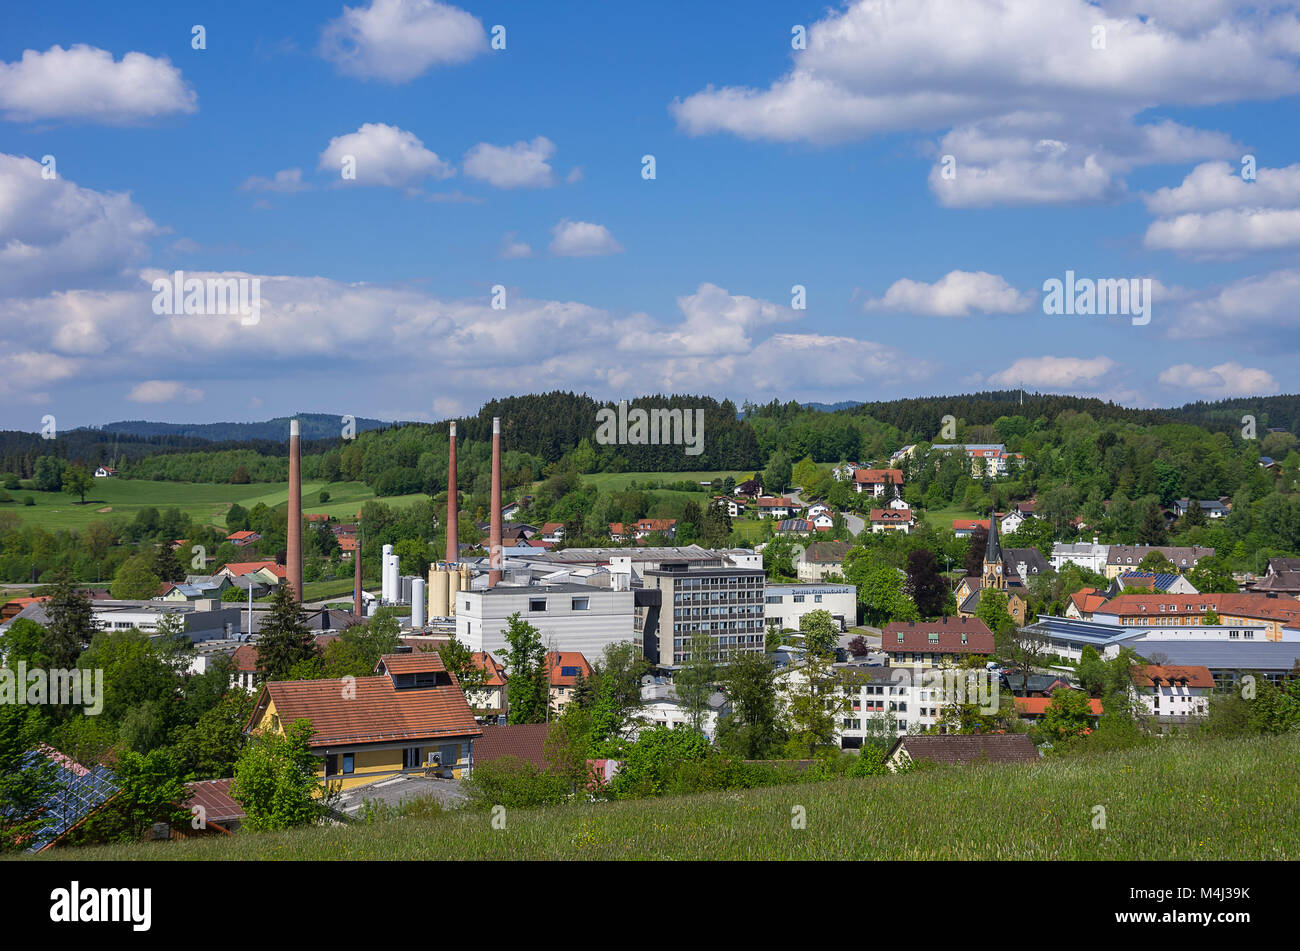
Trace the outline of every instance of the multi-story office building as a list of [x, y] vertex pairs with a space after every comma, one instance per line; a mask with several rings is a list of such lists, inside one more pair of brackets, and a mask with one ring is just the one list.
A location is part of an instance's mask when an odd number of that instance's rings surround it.
[[648, 659], [666, 667], [679, 665], [689, 658], [691, 639], [701, 631], [712, 637], [720, 659], [735, 652], [764, 651], [764, 572], [759, 568], [719, 567], [694, 567], [685, 563], [664, 562], [659, 568], [643, 572], [646, 593], [658, 591], [659, 605], [644, 596], [637, 599], [638, 626]]

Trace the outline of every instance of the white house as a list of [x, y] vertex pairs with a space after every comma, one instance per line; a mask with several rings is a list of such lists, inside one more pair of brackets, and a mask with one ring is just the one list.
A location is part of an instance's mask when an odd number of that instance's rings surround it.
[[1098, 537], [1094, 536], [1092, 543], [1054, 543], [1050, 562], [1053, 569], [1060, 572], [1066, 562], [1072, 562], [1081, 568], [1101, 574], [1105, 572], [1110, 546], [1099, 544]]
[[94, 477], [99, 478], [113, 477], [117, 475], [117, 471], [115, 468], [107, 466], [99, 466], [94, 472]]
[[1141, 711], [1162, 720], [1181, 720], [1209, 715], [1208, 698], [1214, 687], [1214, 680], [1209, 668], [1202, 666], [1167, 666], [1147, 665], [1136, 667], [1132, 672], [1134, 696]]
[[[635, 740], [643, 729], [655, 726], [673, 728], [691, 726], [691, 714], [680, 700], [672, 683], [661, 677], [646, 676], [642, 679], [641, 694], [642, 705], [638, 712], [641, 722], [633, 728], [631, 739]], [[708, 697], [707, 706], [701, 718], [700, 727], [705, 736], [711, 739], [715, 736], [718, 718], [728, 705], [724, 695], [715, 691]]]

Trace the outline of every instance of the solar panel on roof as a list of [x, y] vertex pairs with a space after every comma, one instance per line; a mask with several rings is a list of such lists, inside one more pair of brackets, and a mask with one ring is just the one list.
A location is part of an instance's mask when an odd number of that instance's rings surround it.
[[[34, 853], [59, 838], [114, 796], [120, 789], [113, 772], [100, 765], [78, 772], [63, 761], [55, 760], [58, 787], [40, 809], [44, 823], [25, 850]], [[24, 762], [28, 768], [45, 755], [40, 751], [32, 751]]]

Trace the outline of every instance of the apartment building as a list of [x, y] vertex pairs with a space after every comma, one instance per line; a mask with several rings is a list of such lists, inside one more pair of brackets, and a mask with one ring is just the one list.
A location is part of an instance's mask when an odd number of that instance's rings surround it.
[[715, 642], [715, 650], [724, 657], [732, 652], [764, 651], [764, 573], [761, 568], [745, 568], [730, 566], [694, 567], [687, 563], [663, 562], [659, 568], [642, 572], [646, 592], [657, 592], [659, 604], [655, 605], [650, 598], [637, 598], [638, 635], [650, 661], [666, 667], [679, 665], [688, 659], [691, 639], [699, 632], [707, 633]]

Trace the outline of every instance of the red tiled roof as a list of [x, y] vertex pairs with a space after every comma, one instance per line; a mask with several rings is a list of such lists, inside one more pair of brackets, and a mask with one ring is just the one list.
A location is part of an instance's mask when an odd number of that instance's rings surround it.
[[636, 528], [638, 531], [649, 532], [666, 532], [672, 529], [676, 523], [677, 519], [655, 518], [645, 518], [637, 521]]
[[426, 673], [431, 672], [444, 672], [446, 669], [439, 654], [435, 651], [414, 651], [410, 653], [383, 655], [379, 660], [376, 671], [380, 673], [387, 672], [391, 674]]
[[[1014, 700], [1018, 713], [1034, 716], [1040, 716], [1044, 715], [1048, 706], [1052, 702], [1052, 698], [1042, 697], [1015, 697]], [[1089, 698], [1089, 704], [1090, 712], [1094, 715], [1101, 715], [1103, 711], [1101, 699]]]
[[514, 756], [545, 769], [549, 765], [545, 752], [545, 743], [549, 728], [549, 723], [532, 724], [488, 725], [482, 727], [482, 736], [474, 743], [474, 761], [479, 765], [508, 756]]
[[547, 522], [542, 527], [543, 533], [551, 533], [558, 529], [564, 529], [564, 523], [560, 522]]
[[390, 676], [380, 675], [349, 680], [352, 696], [346, 696], [342, 679], [278, 682], [266, 683], [246, 729], [252, 729], [264, 713], [268, 699], [273, 701], [281, 723], [286, 726], [299, 718], [311, 721], [315, 732], [309, 744], [314, 748], [342, 745], [440, 738], [450, 736], [477, 736], [481, 733], [462, 691], [457, 685], [396, 689]]
[[855, 469], [854, 474], [854, 482], [862, 484], [888, 484], [901, 485], [903, 481], [903, 471], [898, 469]]
[[1147, 665], [1132, 668], [1132, 677], [1135, 684], [1140, 687], [1153, 687], [1157, 682], [1169, 684], [1184, 684], [1189, 687], [1214, 688], [1213, 676], [1208, 668], [1203, 666], [1173, 666]]
[[[882, 649], [887, 652], [913, 652], [991, 654], [994, 649], [994, 636], [982, 620], [975, 618], [946, 617], [935, 621], [907, 622], [894, 622], [885, 626], [882, 633]], [[931, 642], [930, 636], [933, 632], [939, 636], [937, 642]], [[966, 634], [966, 643], [962, 642], [962, 634]], [[897, 638], [900, 632], [903, 636], [902, 642]]]
[[259, 537], [255, 531], [247, 530], [242, 530], [231, 533], [227, 537], [227, 539], [232, 541], [248, 539]]
[[870, 513], [870, 521], [875, 522], [900, 522], [912, 520], [912, 514], [911, 509], [872, 509]]
[[943, 735], [911, 735], [899, 737], [891, 753], [901, 745], [913, 759], [949, 764], [963, 764], [984, 762], [997, 763], [1023, 763], [1038, 762], [1040, 755], [1027, 734], [947, 734]]
[[242, 819], [246, 816], [243, 806], [231, 797], [229, 792], [232, 778], [188, 783], [186, 787], [190, 795], [182, 805], [183, 810], [191, 811], [196, 806], [202, 807], [205, 821], [220, 824]]
[[263, 569], [269, 569], [279, 578], [283, 579], [287, 577], [287, 570], [285, 566], [268, 560], [266, 561], [242, 562], [227, 563], [221, 570], [235, 576], [245, 575]]
[[569, 651], [553, 652], [548, 653], [546, 659], [549, 682], [552, 687], [562, 686], [567, 687], [575, 685], [578, 679], [577, 675], [565, 675], [561, 673], [562, 668], [571, 667], [578, 668], [582, 676], [590, 678], [592, 670], [584, 655], [579, 652]]
[[954, 531], [963, 530], [973, 531], [978, 528], [988, 529], [990, 524], [988, 519], [954, 519], [952, 525]]
[[358, 546], [358, 538], [354, 535], [343, 534], [336, 537], [340, 550], [346, 552], [355, 552]]
[[506, 674], [503, 666], [495, 660], [489, 652], [474, 652], [471, 659], [475, 667], [488, 673], [482, 685], [489, 687], [500, 687], [506, 685]]
[[1107, 601], [1106, 596], [1097, 589], [1092, 587], [1084, 587], [1070, 596], [1070, 600], [1081, 613], [1088, 614], [1095, 611]]
[[1300, 622], [1300, 603], [1293, 599], [1270, 597], [1266, 594], [1242, 593], [1173, 594], [1168, 592], [1153, 594], [1128, 594], [1114, 597], [1097, 609], [1095, 613], [1125, 617], [1202, 616], [1210, 610], [1222, 615], [1284, 622], [1290, 624]]

